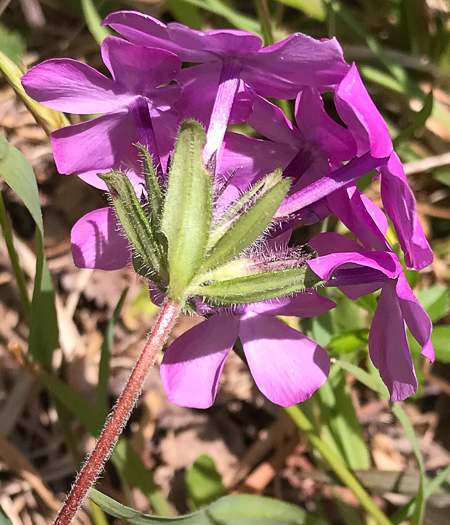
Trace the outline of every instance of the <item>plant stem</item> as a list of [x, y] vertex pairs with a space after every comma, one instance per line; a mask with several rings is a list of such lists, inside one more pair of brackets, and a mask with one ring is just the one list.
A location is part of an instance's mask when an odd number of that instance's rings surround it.
[[296, 424], [305, 434], [311, 445], [317, 449], [325, 460], [341, 480], [353, 493], [357, 498], [361, 505], [373, 518], [379, 525], [392, 525], [392, 523], [379, 507], [375, 503], [356, 478], [326, 442], [322, 440], [315, 430], [313, 426], [301, 410], [298, 404], [285, 409]]
[[13, 242], [13, 238], [11, 228], [9, 223], [3, 198], [0, 191], [0, 224], [4, 237], [12, 267], [17, 283], [25, 313], [28, 316], [30, 312], [31, 305], [26, 286], [26, 283], [24, 275], [19, 263], [18, 257]]
[[182, 304], [166, 300], [153, 329], [121, 395], [112, 411], [94, 448], [84, 465], [58, 515], [55, 520], [53, 525], [67, 525], [71, 523], [89, 490], [102, 470], [105, 463], [111, 454], [119, 436], [130, 416], [131, 412], [140, 393], [149, 369], [153, 364], [158, 351], [161, 350], [181, 311]]

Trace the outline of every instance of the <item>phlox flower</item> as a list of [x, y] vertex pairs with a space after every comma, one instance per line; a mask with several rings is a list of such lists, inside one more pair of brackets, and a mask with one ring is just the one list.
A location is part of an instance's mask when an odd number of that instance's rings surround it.
[[[282, 99], [295, 97], [302, 86], [314, 86], [325, 89], [338, 83], [349, 69], [343, 58], [342, 50], [336, 39], [316, 40], [306, 35], [296, 33], [282, 41], [263, 48], [261, 39], [257, 35], [239, 30], [222, 29], [205, 32], [195, 30], [178, 23], [165, 24], [150, 16], [132, 11], [122, 11], [108, 15], [104, 22], [126, 38], [137, 44], [163, 48], [173, 52], [185, 62], [201, 64], [195, 67], [195, 72], [191, 79], [196, 79], [194, 92], [196, 97], [207, 98], [212, 89], [216, 94], [211, 120], [207, 133], [207, 146], [204, 153], [206, 161], [220, 147], [229, 120], [234, 99], [242, 82], [264, 96]], [[213, 85], [204, 81], [205, 77], [212, 74], [218, 81], [218, 85]]]
[[178, 118], [170, 111], [170, 107], [180, 95], [179, 85], [163, 85], [172, 81], [181, 67], [181, 60], [169, 51], [136, 45], [116, 37], [106, 37], [101, 46], [102, 58], [112, 77], [108, 78], [86, 64], [70, 59], [51, 59], [35, 66], [22, 77], [22, 84], [29, 95], [50, 108], [65, 112], [81, 114], [105, 114], [87, 121], [54, 131], [51, 135], [51, 140], [56, 164], [59, 172], [64, 174], [88, 172], [81, 176], [91, 185], [105, 189], [106, 185], [95, 175], [99, 171], [123, 166], [138, 167], [137, 151], [133, 144], [139, 141], [149, 146], [156, 164], [165, 163], [172, 149], [179, 124]]
[[400, 401], [414, 394], [417, 389], [417, 381], [406, 335], [405, 322], [413, 336], [422, 348], [422, 354], [433, 361], [434, 353], [430, 338], [432, 327], [430, 319], [414, 295], [407, 281], [398, 257], [392, 252], [382, 252], [366, 251], [357, 243], [341, 235], [333, 233], [323, 233], [310, 240], [310, 246], [318, 252], [319, 257], [308, 261], [310, 268], [320, 277], [329, 281], [328, 285], [338, 287], [348, 297], [353, 300], [372, 292], [381, 289], [380, 295], [371, 327], [368, 341], [370, 358], [378, 370], [391, 395], [391, 401]]
[[329, 359], [325, 350], [312, 340], [275, 317], [281, 315], [308, 317], [318, 315], [334, 307], [336, 303], [312, 291], [305, 291], [289, 297], [229, 309], [218, 309], [207, 319], [184, 333], [171, 344], [164, 355], [160, 370], [163, 385], [169, 400], [180, 405], [198, 408], [207, 408], [213, 404], [219, 385], [219, 381], [226, 359], [238, 337], [241, 341], [248, 367], [260, 391], [271, 401], [282, 406], [289, 406], [307, 399], [325, 382], [329, 371]]

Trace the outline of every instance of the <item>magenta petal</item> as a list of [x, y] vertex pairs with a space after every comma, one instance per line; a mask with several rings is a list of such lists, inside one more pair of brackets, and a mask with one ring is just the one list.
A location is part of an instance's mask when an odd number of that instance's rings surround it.
[[103, 41], [101, 50], [103, 60], [117, 83], [122, 85], [130, 92], [146, 96], [158, 86], [171, 82], [181, 67], [181, 61], [175, 54], [164, 50], [134, 45], [120, 38], [109, 36]]
[[434, 362], [434, 352], [431, 340], [432, 324], [430, 318], [414, 295], [404, 275], [403, 274], [397, 279], [396, 290], [402, 314], [411, 333], [416, 340], [422, 347], [422, 354]]
[[316, 147], [327, 153], [330, 161], [335, 162], [347, 161], [356, 155], [356, 144], [348, 129], [338, 124], [329, 116], [325, 110], [323, 101], [317, 89], [313, 88], [304, 88], [298, 95], [296, 100], [295, 111], [296, 121], [298, 126], [305, 138], [317, 146]]
[[218, 388], [220, 376], [222, 372], [225, 360], [237, 338], [238, 332], [239, 320], [236, 316], [214, 315], [207, 320], [192, 328], [174, 341], [167, 350], [161, 363], [160, 370], [163, 386], [169, 400], [181, 406], [186, 406], [194, 408], [208, 408], [213, 404]]
[[254, 34], [242, 30], [230, 29], [222, 29], [212, 30], [205, 32], [194, 30], [184, 25], [177, 23], [170, 23], [167, 27], [171, 40], [179, 46], [185, 53], [189, 53], [189, 57], [184, 59], [193, 62], [211, 60], [215, 60], [222, 55], [229, 55], [233, 56], [250, 55], [257, 53], [260, 49], [262, 45], [262, 41], [260, 37]]
[[128, 264], [131, 258], [130, 254], [129, 241], [125, 237], [122, 232], [118, 231], [117, 220], [111, 208], [101, 208], [84, 215], [73, 227], [71, 233], [72, 254], [76, 266], [80, 268], [92, 268], [106, 270], [114, 270], [122, 268]]
[[337, 305], [331, 300], [318, 294], [315, 290], [310, 291], [300, 292], [290, 297], [283, 297], [276, 299], [252, 304], [247, 307], [247, 310], [256, 313], [278, 316], [279, 315], [300, 317], [304, 318], [317, 316], [335, 307]]
[[391, 401], [401, 401], [414, 394], [417, 389], [417, 381], [408, 345], [402, 313], [395, 290], [395, 284], [391, 282], [384, 285], [380, 295], [370, 331], [368, 344], [371, 360], [378, 370], [391, 395]]
[[335, 97], [335, 102], [337, 110], [341, 118], [349, 128], [353, 135], [358, 145], [358, 156], [369, 151], [371, 155], [377, 158], [382, 158], [387, 157], [392, 153], [393, 147], [387, 126], [368, 93], [360, 77], [356, 66], [353, 64], [345, 78], [341, 82], [336, 90]]
[[381, 181], [381, 194], [384, 206], [387, 214], [392, 221], [395, 227], [399, 242], [405, 255], [405, 261], [409, 269], [421, 269], [429, 265], [433, 259], [433, 253], [429, 245], [424, 233], [417, 214], [415, 199], [407, 181], [401, 162], [396, 153], [393, 153], [390, 158], [386, 166], [381, 169], [382, 176]]
[[134, 125], [127, 111], [107, 114], [88, 121], [58, 129], [51, 134], [51, 140], [56, 164], [59, 172], [65, 174], [70, 174], [76, 172], [85, 172], [98, 169], [99, 170], [133, 166], [137, 157], [137, 150], [132, 144], [137, 141]]
[[341, 189], [331, 194], [327, 198], [328, 204], [333, 213], [338, 217], [366, 248], [380, 250], [390, 250], [389, 244], [385, 238], [387, 227], [387, 221], [384, 214], [369, 198], [359, 191], [355, 185], [351, 185], [346, 188]]
[[239, 334], [250, 370], [257, 386], [264, 395], [271, 401], [282, 406], [289, 406], [306, 400], [324, 383], [329, 372], [330, 363], [326, 351], [315, 342], [274, 317], [254, 314], [247, 314], [240, 322]]
[[335, 269], [342, 265], [350, 263], [351, 264], [372, 268], [381, 272], [389, 278], [396, 278], [401, 271], [401, 266], [396, 255], [388, 252], [368, 252], [362, 253], [346, 252], [344, 253], [336, 253], [310, 260], [307, 263], [315, 273], [324, 279], [329, 279]]
[[326, 40], [316, 40], [306, 35], [299, 33], [295, 33], [284, 40], [273, 45], [263, 48], [259, 53], [241, 58], [243, 64], [242, 79], [260, 94], [269, 97], [294, 99], [303, 86], [318, 86], [322, 88], [334, 85], [341, 81], [348, 71], [349, 67], [344, 60], [342, 50], [336, 39]]
[[97, 71], [86, 64], [70, 59], [50, 59], [30, 69], [21, 79], [23, 85], [28, 95], [50, 108], [61, 111], [80, 114], [103, 113], [116, 110], [124, 106], [130, 98], [125, 90]]
[[302, 138], [300, 133], [294, 127], [290, 121], [286, 117], [281, 109], [257, 94], [254, 99], [252, 112], [246, 122], [257, 131], [272, 141], [289, 145], [296, 150], [301, 146]]

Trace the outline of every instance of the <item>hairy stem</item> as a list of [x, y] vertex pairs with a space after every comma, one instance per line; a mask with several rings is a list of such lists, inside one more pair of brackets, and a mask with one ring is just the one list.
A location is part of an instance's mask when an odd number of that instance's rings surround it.
[[161, 350], [181, 311], [182, 304], [167, 300], [163, 307], [152, 331], [123, 391], [111, 413], [95, 446], [86, 461], [69, 494], [55, 520], [53, 525], [67, 525], [71, 523], [89, 490], [102, 470], [105, 463], [111, 454], [119, 436], [129, 418], [136, 401], [139, 396], [148, 371], [153, 364], [158, 351]]

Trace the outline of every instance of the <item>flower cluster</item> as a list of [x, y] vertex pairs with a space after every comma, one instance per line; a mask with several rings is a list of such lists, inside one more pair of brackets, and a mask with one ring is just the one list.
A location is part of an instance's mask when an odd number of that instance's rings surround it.
[[[287, 194], [269, 221], [272, 225], [256, 245], [235, 249], [238, 263], [244, 249], [247, 263], [275, 268], [277, 259], [292, 267], [288, 244], [293, 227], [312, 224], [334, 214], [357, 240], [330, 233], [321, 234], [308, 243], [319, 256], [302, 261], [328, 286], [336, 286], [351, 299], [382, 289], [369, 337], [370, 356], [396, 402], [412, 394], [418, 388], [407, 341], [404, 322], [422, 348], [422, 354], [432, 360], [431, 323], [409, 287], [398, 258], [386, 238], [388, 222], [384, 213], [359, 190], [354, 181], [373, 170], [380, 179], [383, 208], [393, 225], [408, 269], [422, 269], [432, 261], [432, 253], [417, 216], [415, 201], [384, 122], [362, 82], [355, 65], [347, 65], [336, 39], [317, 40], [298, 33], [265, 48], [257, 35], [237, 30], [196, 31], [177, 23], [164, 24], [153, 17], [129, 10], [111, 14], [103, 21], [123, 37], [107, 37], [102, 44], [102, 55], [109, 77], [82, 63], [68, 59], [51, 59], [31, 69], [21, 80], [28, 94], [48, 107], [65, 112], [102, 115], [53, 132], [51, 138], [57, 169], [64, 174], [76, 173], [94, 187], [107, 189], [106, 178], [96, 174], [123, 169], [140, 202], [150, 200], [136, 143], [143, 145], [150, 153], [158, 183], [164, 194], [178, 130], [185, 119], [196, 119], [207, 132], [202, 161], [212, 179], [214, 204], [212, 222], [219, 232], [232, 208], [236, 210], [241, 198], [278, 167], [291, 182]], [[330, 367], [327, 353], [316, 342], [276, 318], [279, 314], [310, 318], [333, 308], [335, 304], [312, 288], [261, 301], [249, 299], [246, 304], [219, 305], [200, 294], [190, 302], [207, 319], [177, 339], [166, 351], [161, 367], [162, 380], [170, 400], [186, 406], [207, 407], [213, 403], [224, 363], [238, 336], [256, 385], [272, 401], [285, 407], [307, 399], [326, 379]], [[132, 262], [130, 243], [118, 226], [116, 211], [109, 206], [87, 214], [74, 226], [71, 241], [76, 266], [109, 270], [120, 268]], [[267, 98], [295, 100], [295, 123]], [[227, 131], [229, 124], [244, 122], [264, 138], [256, 138]]]

